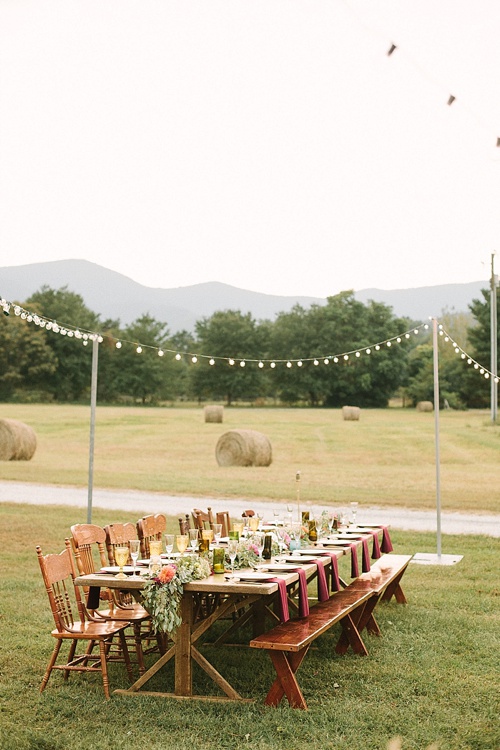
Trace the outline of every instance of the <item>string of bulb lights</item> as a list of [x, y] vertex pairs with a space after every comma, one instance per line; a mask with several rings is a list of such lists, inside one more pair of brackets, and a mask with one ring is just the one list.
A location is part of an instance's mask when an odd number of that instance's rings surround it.
[[[89, 341], [101, 344], [106, 339], [112, 341], [118, 351], [125, 345], [133, 346], [138, 356], [147, 350], [156, 352], [159, 358], [171, 353], [176, 361], [187, 361], [194, 365], [201, 360], [208, 360], [209, 366], [215, 366], [218, 361], [233, 367], [245, 368], [247, 364], [257, 364], [260, 370], [268, 366], [272, 371], [279, 365], [283, 365], [288, 369], [295, 367], [301, 368], [308, 362], [315, 366], [345, 363], [361, 359], [363, 355], [368, 356], [384, 349], [389, 351], [393, 345], [401, 344], [429, 328], [429, 324], [423, 323], [397, 335], [372, 344], [335, 354], [289, 358], [251, 358], [212, 356], [205, 354], [189, 352], [181, 352], [175, 349], [163, 348], [131, 341], [108, 334], [90, 331], [70, 324], [61, 324], [54, 320], [28, 310], [1, 297], [0, 302], [4, 315], [8, 316], [13, 312], [15, 316], [48, 331], [81, 341], [85, 347]], [[452, 345], [457, 355], [486, 379], [493, 377], [498, 384], [499, 377], [480, 364], [461, 347], [440, 324], [437, 329], [444, 342]]]

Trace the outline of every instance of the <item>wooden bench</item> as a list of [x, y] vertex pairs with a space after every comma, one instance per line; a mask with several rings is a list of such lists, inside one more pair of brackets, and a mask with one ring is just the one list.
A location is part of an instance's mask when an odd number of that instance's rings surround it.
[[[400, 582], [412, 558], [412, 555], [396, 555], [391, 553], [384, 555], [371, 565], [371, 580], [369, 581], [373, 595], [360, 614], [356, 624], [360, 634], [365, 628], [370, 634], [380, 636], [381, 632], [373, 613], [375, 608], [380, 601], [388, 602], [394, 596], [398, 604], [406, 604], [407, 600], [401, 587]], [[350, 644], [343, 631], [336, 645], [336, 652], [343, 655], [348, 649]], [[349, 588], [363, 590], [367, 581], [360, 578], [350, 584]]]
[[357, 581], [356, 588], [352, 585], [332, 595], [330, 599], [312, 607], [307, 617], [290, 620], [255, 638], [250, 643], [250, 647], [264, 649], [268, 652], [276, 671], [277, 676], [268, 693], [265, 701], [265, 705], [278, 706], [285, 694], [291, 707], [296, 708], [307, 709], [307, 705], [296, 678], [296, 673], [313, 641], [338, 622], [342, 628], [342, 636], [358, 655], [367, 655], [367, 650], [361, 638], [357, 624], [361, 619], [365, 606], [375, 595], [369, 581]]

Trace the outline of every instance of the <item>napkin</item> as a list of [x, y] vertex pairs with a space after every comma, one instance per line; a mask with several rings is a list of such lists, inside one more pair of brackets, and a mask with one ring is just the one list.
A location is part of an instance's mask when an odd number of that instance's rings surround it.
[[387, 553], [392, 552], [393, 548], [389, 533], [387, 526], [381, 526], [383, 532], [383, 536], [381, 548], [382, 552]]
[[380, 546], [378, 538], [378, 532], [378, 530], [370, 531], [371, 535], [372, 533], [373, 540], [372, 555], [372, 559], [377, 559], [381, 557], [381, 553]]
[[370, 572], [370, 555], [368, 545], [368, 539], [363, 537], [362, 542], [362, 568], [363, 572]]
[[332, 567], [332, 591], [339, 591], [341, 588], [338, 567], [338, 562], [337, 557], [335, 552], [328, 552], [331, 559]]
[[319, 601], [325, 601], [329, 599], [329, 595], [327, 583], [326, 579], [326, 575], [324, 566], [320, 559], [316, 561], [317, 571], [318, 596]]
[[282, 578], [275, 577], [269, 579], [269, 581], [276, 582], [279, 587], [277, 604], [278, 606], [278, 612], [281, 622], [287, 622], [290, 618], [288, 604], [286, 581]]
[[305, 570], [301, 568], [297, 570], [299, 577], [299, 617], [306, 617], [309, 613], [309, 604], [308, 599], [307, 580]]
[[356, 543], [354, 543], [349, 545], [351, 550], [351, 577], [356, 579], [359, 575], [359, 568], [357, 556], [357, 547]]
[[88, 591], [87, 600], [87, 608], [91, 610], [96, 610], [99, 608], [100, 600], [100, 587], [96, 586], [91, 586]]

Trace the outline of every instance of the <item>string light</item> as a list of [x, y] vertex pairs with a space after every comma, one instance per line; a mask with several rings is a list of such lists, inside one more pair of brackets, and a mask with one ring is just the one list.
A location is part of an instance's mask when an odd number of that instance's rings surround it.
[[[49, 319], [36, 313], [32, 313], [18, 305], [10, 302], [4, 298], [0, 298], [0, 305], [5, 315], [9, 315], [12, 308], [15, 315], [48, 331], [82, 341], [83, 346], [87, 346], [89, 340], [101, 343], [107, 338], [113, 340], [117, 350], [121, 350], [124, 344], [134, 344], [137, 354], [142, 354], [146, 348], [155, 351], [162, 358], [167, 352], [173, 354], [176, 361], [182, 361], [184, 356], [189, 357], [192, 364], [196, 364], [201, 359], [206, 359], [211, 366], [215, 365], [217, 359], [228, 362], [230, 366], [234, 366], [236, 360], [233, 358], [208, 356], [198, 353], [181, 352], [168, 349], [135, 343], [103, 334], [90, 331], [83, 331], [78, 327], [70, 325], [60, 325], [57, 321]], [[410, 339], [412, 334], [417, 336], [421, 330], [428, 331], [430, 325], [422, 324], [420, 326], [380, 342], [337, 354], [320, 357], [308, 357], [279, 359], [243, 359], [239, 361], [239, 366], [244, 369], [248, 362], [256, 364], [262, 370], [267, 362], [273, 371], [280, 364], [284, 364], [290, 370], [295, 362], [301, 369], [308, 361], [315, 367], [319, 367], [321, 358], [324, 365], [328, 366], [332, 362], [337, 365], [340, 361], [348, 362], [352, 354], [358, 360], [363, 352], [370, 356], [373, 351], [379, 352], [382, 347], [391, 348], [394, 343], [400, 344]], [[465, 362], [476, 370], [486, 379], [493, 377], [498, 384], [499, 378], [495, 374], [475, 361], [444, 329], [440, 323], [439, 332], [445, 343], [451, 343], [455, 352]]]

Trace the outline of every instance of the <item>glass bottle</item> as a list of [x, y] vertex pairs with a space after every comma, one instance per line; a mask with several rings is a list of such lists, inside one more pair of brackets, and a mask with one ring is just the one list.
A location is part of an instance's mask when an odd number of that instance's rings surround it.
[[309, 522], [308, 528], [308, 532], [309, 540], [312, 542], [316, 542], [318, 538], [316, 525], [316, 521], [314, 519], [310, 519]]
[[266, 534], [264, 541], [264, 546], [262, 554], [262, 559], [266, 560], [270, 560], [272, 556], [272, 534]]

